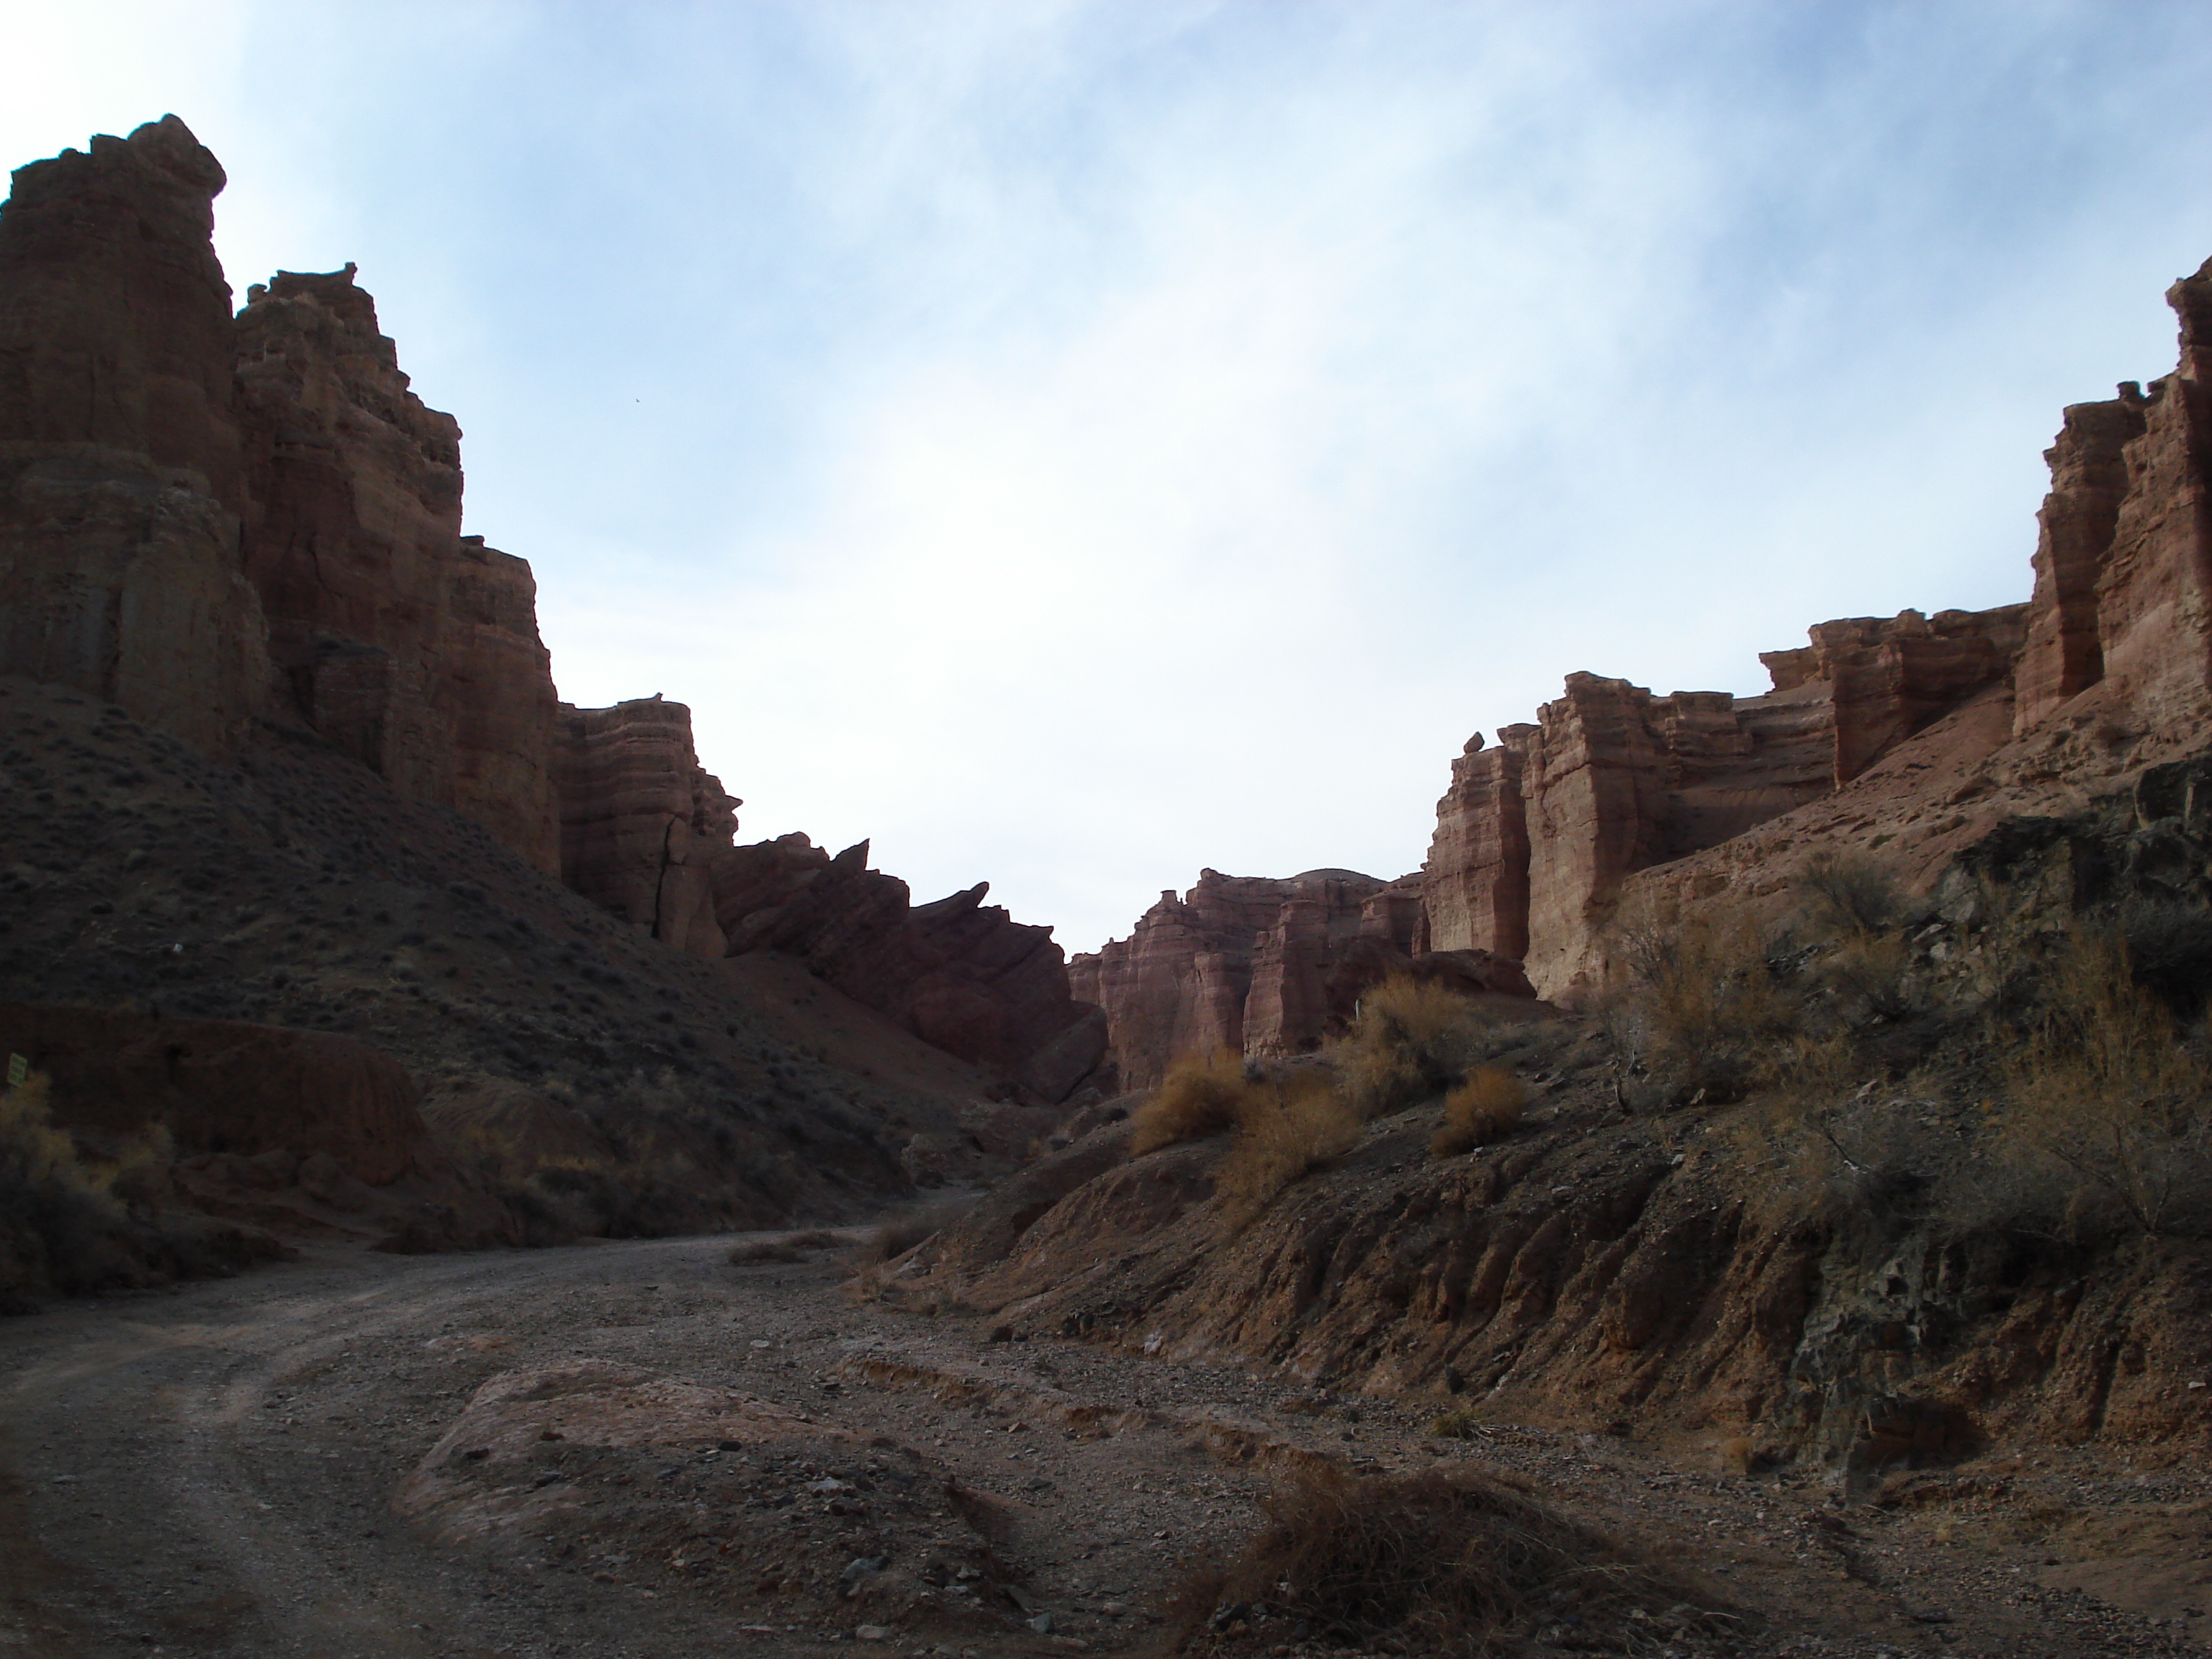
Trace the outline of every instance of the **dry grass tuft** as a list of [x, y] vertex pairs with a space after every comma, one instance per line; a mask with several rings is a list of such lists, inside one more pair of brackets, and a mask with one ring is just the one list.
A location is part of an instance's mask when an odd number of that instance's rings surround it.
[[1200, 1056], [1188, 1056], [1174, 1062], [1162, 1083], [1133, 1113], [1129, 1153], [1138, 1157], [1164, 1146], [1223, 1133], [1237, 1126], [1249, 1085], [1242, 1058], [1225, 1050]]
[[1482, 1066], [1446, 1094], [1444, 1121], [1431, 1141], [1431, 1154], [1439, 1158], [1457, 1156], [1502, 1137], [1519, 1121], [1527, 1103], [1527, 1090], [1520, 1079], [1498, 1066]]
[[[1302, 1474], [1269, 1496], [1263, 1528], [1234, 1564], [1194, 1574], [1177, 1599], [1184, 1646], [1205, 1626], [1275, 1615], [1302, 1620], [1322, 1640], [1462, 1655], [1493, 1652], [1551, 1624], [1570, 1621], [1583, 1638], [1623, 1637], [1632, 1611], [1689, 1601], [1685, 1588], [1628, 1549], [1520, 1490], [1473, 1474], [1362, 1478], [1326, 1468]], [[1678, 1606], [1675, 1622], [1685, 1627], [1712, 1617], [1692, 1607]]]

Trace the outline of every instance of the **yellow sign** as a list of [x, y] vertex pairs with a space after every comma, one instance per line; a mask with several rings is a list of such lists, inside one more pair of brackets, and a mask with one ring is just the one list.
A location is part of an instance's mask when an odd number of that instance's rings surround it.
[[29, 1066], [27, 1057], [17, 1054], [9, 1054], [7, 1073], [7, 1085], [11, 1089], [23, 1085], [27, 1079]]

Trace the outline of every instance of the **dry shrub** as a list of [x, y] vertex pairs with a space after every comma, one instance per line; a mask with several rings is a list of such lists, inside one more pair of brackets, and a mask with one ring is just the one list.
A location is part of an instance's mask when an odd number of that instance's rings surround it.
[[23, 1084], [0, 1093], [0, 1312], [29, 1311], [46, 1294], [79, 1295], [230, 1267], [259, 1252], [241, 1236], [163, 1208], [170, 1196], [173, 1144], [165, 1125], [109, 1139], [105, 1158], [88, 1160], [70, 1134], [52, 1121], [49, 1079], [33, 1072]]
[[1821, 979], [1836, 994], [1843, 1016], [1856, 1024], [1872, 1021], [1901, 1022], [1925, 1011], [1929, 1002], [1917, 982], [1910, 946], [1903, 936], [1863, 933], [1848, 934], [1821, 963]]
[[1224, 1218], [1231, 1228], [1242, 1227], [1267, 1206], [1279, 1193], [1312, 1170], [1339, 1158], [1358, 1141], [1361, 1119], [1341, 1097], [1330, 1077], [1322, 1072], [1305, 1070], [1261, 1079], [1248, 1085], [1241, 1101], [1236, 1139], [1215, 1176], [1215, 1189]]
[[[1684, 1585], [1620, 1545], [1519, 1490], [1472, 1473], [1361, 1478], [1327, 1467], [1299, 1475], [1265, 1499], [1263, 1528], [1231, 1565], [1196, 1573], [1177, 1598], [1186, 1644], [1210, 1613], [1218, 1624], [1275, 1614], [1305, 1621], [1320, 1639], [1463, 1655], [1516, 1650], [1541, 1626], [1572, 1620], [1582, 1646], [1611, 1637], [1606, 1650], [1620, 1650], [1630, 1616], [1650, 1603], [1664, 1607], [1693, 1599]], [[1708, 1616], [1680, 1606], [1673, 1621], [1684, 1627]]]
[[1249, 1087], [1243, 1060], [1232, 1052], [1218, 1051], [1201, 1056], [1187, 1056], [1174, 1062], [1161, 1084], [1133, 1113], [1129, 1150], [1132, 1156], [1140, 1156], [1160, 1147], [1220, 1133], [1237, 1127]]
[[1364, 1119], [1376, 1118], [1433, 1096], [1462, 1076], [1480, 1054], [1495, 1022], [1466, 998], [1439, 985], [1399, 974], [1363, 996], [1352, 1027], [1328, 1047], [1328, 1056], [1347, 1103]]
[[1607, 999], [1607, 1022], [1615, 1041], [1684, 1100], [1722, 1102], [1736, 1100], [1773, 1079], [1802, 1030], [1806, 1012], [1802, 997], [1779, 980], [1769, 965], [1766, 934], [1755, 917], [1745, 911], [1715, 906], [1694, 910], [1670, 927], [1630, 921], [1617, 936], [1622, 970]]
[[1875, 860], [1857, 853], [1824, 853], [1809, 859], [1791, 878], [1790, 884], [1802, 896], [1803, 910], [1814, 925], [1833, 934], [1868, 936], [1881, 933], [1899, 919], [1905, 908], [1904, 895], [1893, 874]]
[[1527, 1103], [1527, 1090], [1519, 1079], [1497, 1066], [1480, 1066], [1445, 1096], [1444, 1121], [1431, 1141], [1431, 1155], [1440, 1158], [1460, 1155], [1492, 1141], [1509, 1132], [1519, 1121]]
[[2038, 1174], [2043, 1176], [2043, 1210], [2064, 1209], [2071, 1231], [2113, 1217], [2152, 1236], [2203, 1230], [2212, 1218], [2212, 1070], [2185, 1048], [2165, 1003], [2137, 986], [2122, 938], [2075, 931], [2046, 962], [2039, 1014], [2026, 1039], [2001, 1064], [2007, 1109], [1999, 1127], [2000, 1158], [2026, 1178], [2021, 1196], [2033, 1200]]

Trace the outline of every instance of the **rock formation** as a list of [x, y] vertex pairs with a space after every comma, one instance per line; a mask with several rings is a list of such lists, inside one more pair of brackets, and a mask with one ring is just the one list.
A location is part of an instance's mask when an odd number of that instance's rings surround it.
[[174, 116], [18, 170], [0, 222], [0, 671], [78, 688], [211, 755], [234, 752], [269, 690], [260, 608], [239, 562], [240, 458], [231, 364], [229, 291], [211, 247], [212, 199], [225, 182], [221, 167]]
[[688, 708], [655, 697], [594, 710], [561, 705], [560, 743], [554, 767], [561, 811], [561, 876], [567, 885], [665, 943], [695, 956], [720, 957], [726, 943], [714, 911], [714, 862], [731, 852], [738, 805], [696, 761]]
[[416, 396], [355, 272], [279, 273], [235, 315], [210, 236], [222, 169], [175, 117], [21, 169], [0, 221], [0, 672], [92, 693], [216, 759], [235, 757], [258, 718], [313, 736], [376, 774], [404, 800], [461, 811], [527, 861], [675, 949], [698, 957], [778, 949], [913, 1032], [1054, 1101], [1092, 1072], [1103, 1042], [1103, 1019], [1069, 999], [1064, 961], [1048, 929], [1018, 925], [975, 890], [916, 908], [902, 882], [866, 869], [866, 846], [835, 860], [803, 842], [735, 849], [735, 801], [697, 763], [687, 708], [654, 698], [589, 711], [560, 704], [538, 629], [530, 566], [463, 532], [459, 426]]
[[1807, 647], [1763, 654], [1774, 690], [1753, 699], [1720, 692], [1678, 692], [1662, 697], [1621, 680], [1571, 674], [1563, 697], [1542, 708], [1537, 725], [1505, 727], [1495, 751], [1474, 740], [1455, 764], [1423, 876], [1431, 943], [1438, 949], [1480, 949], [1525, 961], [1531, 980], [1546, 996], [1566, 993], [1583, 979], [1627, 877], [1724, 842], [1847, 784], [1896, 745], [2005, 677], [2024, 635], [2025, 606], [1984, 611], [1846, 619], [1816, 625]]
[[833, 857], [799, 834], [731, 850], [715, 866], [715, 909], [732, 955], [768, 949], [798, 957], [819, 978], [857, 1001], [887, 1014], [935, 1047], [999, 1072], [1048, 1101], [1063, 1100], [1095, 1071], [1108, 1040], [1103, 1016], [1071, 995], [1068, 966], [1048, 927], [1017, 924], [1001, 907], [983, 905], [987, 883], [917, 908], [904, 882], [867, 868], [869, 846], [865, 841]]
[[556, 772], [562, 812], [562, 877], [567, 884], [675, 948], [708, 957], [773, 950], [800, 960], [820, 979], [945, 1051], [990, 1069], [1049, 1101], [1062, 1100], [1094, 1071], [1106, 1040], [1103, 1018], [1070, 998], [1066, 962], [1048, 928], [1015, 923], [1003, 908], [982, 904], [988, 884], [916, 908], [903, 881], [868, 868], [866, 842], [834, 857], [800, 834], [745, 847], [733, 846], [738, 802], [697, 762], [687, 707], [655, 697], [595, 711], [564, 708]]
[[351, 265], [335, 274], [283, 273], [252, 289], [236, 322], [236, 371], [247, 476], [244, 562], [269, 619], [269, 649], [296, 714], [409, 799], [459, 808], [549, 874], [559, 867], [559, 824], [550, 772], [557, 701], [535, 617], [535, 590], [527, 564], [461, 534], [462, 489], [459, 424], [415, 396]]
[[1442, 977], [1465, 990], [1529, 995], [1517, 964], [1478, 949], [1429, 954], [1419, 876], [1389, 883], [1348, 870], [1321, 869], [1285, 879], [1227, 876], [1207, 868], [1186, 896], [1167, 890], [1128, 936], [1070, 962], [1070, 981], [1078, 997], [1106, 1011], [1115, 1065], [1124, 1087], [1151, 1087], [1178, 1057], [1225, 1050], [1261, 1057], [1309, 1051], [1352, 1016], [1361, 993], [1397, 971]]

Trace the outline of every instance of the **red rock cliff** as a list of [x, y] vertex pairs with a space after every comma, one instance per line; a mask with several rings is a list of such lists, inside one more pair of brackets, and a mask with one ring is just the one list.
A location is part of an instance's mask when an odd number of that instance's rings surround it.
[[527, 564], [461, 534], [462, 483], [458, 423], [416, 397], [352, 268], [324, 276], [283, 273], [254, 289], [236, 325], [237, 378], [246, 461], [246, 563], [268, 616], [270, 650], [296, 714], [410, 799], [461, 809], [549, 874], [560, 867], [560, 831], [550, 771], [557, 700], [535, 619], [535, 589]]
[[714, 866], [732, 854], [738, 802], [696, 761], [688, 707], [654, 697], [592, 711], [562, 705], [561, 741], [554, 767], [561, 813], [561, 875], [566, 885], [681, 951], [706, 957], [724, 955], [725, 939], [714, 913]]
[[229, 290], [211, 246], [212, 200], [226, 181], [217, 161], [174, 116], [18, 169], [0, 219], [0, 672], [70, 685], [108, 701], [211, 756], [234, 750], [267, 697], [268, 670], [258, 600], [240, 571], [237, 514], [242, 500], [231, 361]]
[[1350, 1017], [1362, 992], [1397, 970], [1437, 973], [1465, 988], [1527, 995], [1517, 965], [1480, 951], [1429, 954], [1419, 877], [1388, 883], [1346, 870], [1316, 870], [1288, 878], [1231, 877], [1208, 868], [1186, 896], [1166, 891], [1127, 937], [1073, 959], [1068, 971], [1076, 996], [1106, 1011], [1115, 1066], [1124, 1087], [1152, 1087], [1178, 1057], [1222, 1051], [1273, 1057], [1310, 1050]]

